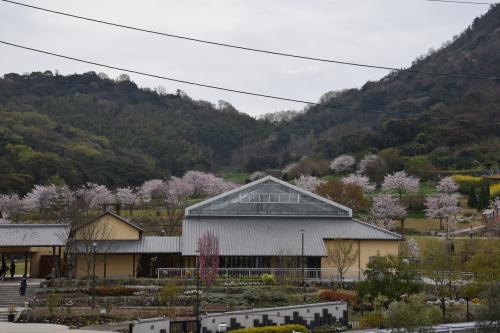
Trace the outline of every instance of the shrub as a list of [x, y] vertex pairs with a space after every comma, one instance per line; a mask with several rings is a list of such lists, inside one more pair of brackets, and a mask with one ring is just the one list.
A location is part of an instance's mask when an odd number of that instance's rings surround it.
[[289, 325], [274, 326], [270, 326], [256, 327], [231, 330], [231, 333], [292, 333], [293, 331], [298, 332], [307, 333], [308, 331], [305, 326], [294, 324], [287, 324]]
[[170, 284], [165, 285], [161, 291], [159, 296], [160, 302], [161, 304], [166, 305], [166, 304], [170, 305], [171, 303], [175, 305], [175, 303], [176, 299], [180, 296], [180, 292], [179, 288], [176, 284], [172, 283], [168, 283]]
[[490, 186], [490, 198], [494, 198], [498, 196], [500, 196], [500, 184], [494, 184]]
[[359, 321], [360, 327], [360, 328], [364, 329], [369, 328], [378, 328], [383, 326], [384, 322], [384, 316], [382, 312], [370, 312], [372, 313], [367, 313], [363, 314]]
[[53, 315], [54, 311], [58, 304], [59, 300], [59, 296], [56, 294], [49, 294], [47, 297], [47, 306], [50, 317], [51, 316]]
[[138, 291], [138, 289], [129, 287], [119, 286], [110, 287], [108, 286], [100, 286], [95, 289], [95, 292], [98, 297], [99, 296], [103, 297], [110, 296], [130, 296], [134, 295], [134, 293]]
[[473, 186], [477, 188], [481, 186], [482, 186], [483, 181], [483, 177], [479, 177], [464, 175], [455, 175], [451, 177], [459, 186], [459, 191], [464, 194], [468, 192], [470, 190], [471, 186]]
[[347, 293], [332, 291], [325, 291], [321, 292], [319, 297], [321, 301], [345, 301], [351, 304], [356, 304], [357, 300], [356, 296], [351, 294]]
[[275, 284], [276, 280], [276, 277], [272, 274], [262, 274], [261, 277], [262, 282], [266, 285], [270, 285]]

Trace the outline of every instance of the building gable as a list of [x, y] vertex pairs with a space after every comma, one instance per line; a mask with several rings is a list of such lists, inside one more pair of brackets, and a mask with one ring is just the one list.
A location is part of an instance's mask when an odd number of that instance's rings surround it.
[[351, 217], [353, 212], [349, 208], [292, 185], [270, 176], [268, 176], [254, 182], [207, 200], [186, 209], [186, 216], [305, 216], [328, 217]]
[[134, 225], [118, 215], [108, 211], [102, 214], [80, 227], [76, 231], [76, 240], [139, 240], [142, 235], [142, 229]]

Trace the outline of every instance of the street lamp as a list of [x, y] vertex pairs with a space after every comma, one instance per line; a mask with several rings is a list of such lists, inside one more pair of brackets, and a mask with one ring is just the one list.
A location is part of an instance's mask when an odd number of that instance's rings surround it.
[[306, 301], [306, 292], [305, 275], [305, 271], [304, 244], [304, 234], [305, 230], [303, 229], [301, 229], [301, 258], [302, 274], [302, 278], [303, 294], [303, 298], [304, 304]]
[[92, 291], [93, 289], [92, 296], [93, 294], [92, 301], [92, 308], [96, 307], [95, 306], [95, 288], [96, 280], [95, 282], [96, 276], [95, 277], [96, 271], [96, 254], [97, 246], [98, 246], [97, 242], [92, 242], [93, 263], [92, 286]]
[[199, 298], [200, 286], [200, 267], [199, 258], [200, 252], [201, 251], [197, 250], [195, 251], [196, 255], [196, 307], [196, 313], [195, 311], [196, 317], [196, 333], [200, 333], [201, 329], [200, 314], [200, 302]]

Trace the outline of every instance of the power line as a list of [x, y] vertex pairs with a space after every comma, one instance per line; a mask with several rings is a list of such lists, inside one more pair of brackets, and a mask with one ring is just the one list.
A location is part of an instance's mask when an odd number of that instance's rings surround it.
[[[149, 33], [165, 37], [180, 39], [200, 43], [260, 53], [306, 60], [329, 63], [351, 66], [401, 72], [404, 68], [377, 65], [365, 64], [347, 61], [336, 60], [295, 54], [261, 49], [239, 45], [213, 41], [167, 33], [106, 21], [92, 18], [85, 17], [65, 12], [58, 11], [10, 0], [0, 0], [4, 2], [46, 12], [65, 16], [78, 19], [107, 25], [126, 29]], [[404, 70], [410, 73], [424, 74], [434, 76], [443, 76], [464, 79], [499, 80], [500, 78], [492, 75], [472, 74], [451, 73], [441, 72], [432, 72], [409, 68]]]
[[500, 125], [500, 122], [487, 122], [475, 120], [450, 118], [433, 116], [394, 112], [360, 108], [351, 108], [348, 110], [337, 110], [345, 105], [336, 105], [312, 102], [304, 100], [252, 92], [236, 89], [189, 81], [155, 74], [147, 73], [136, 70], [129, 69], [111, 65], [104, 64], [60, 54], [33, 48], [0, 40], [0, 43], [6, 45], [43, 54], [101, 67], [130, 73], [164, 80], [212, 89], [240, 94], [271, 99], [298, 103], [329, 108], [344, 112], [352, 111], [355, 112], [383, 114], [391, 115], [400, 117], [447, 121], [451, 121], [459, 123], [471, 123], [487, 125]]
[[494, 5], [497, 3], [487, 2], [482, 2], [468, 1], [450, 0], [426, 0], [424, 1], [433, 2], [452, 3], [459, 4], [463, 4], [480, 5]]

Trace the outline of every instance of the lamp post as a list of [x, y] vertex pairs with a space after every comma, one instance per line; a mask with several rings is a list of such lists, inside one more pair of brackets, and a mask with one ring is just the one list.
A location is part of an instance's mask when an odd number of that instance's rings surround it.
[[195, 307], [196, 323], [196, 333], [200, 333], [201, 329], [200, 314], [200, 301], [199, 297], [200, 287], [200, 267], [199, 258], [200, 252], [201, 251], [197, 250], [195, 251], [196, 255], [196, 303]]
[[95, 306], [95, 290], [96, 278], [95, 274], [96, 268], [96, 258], [97, 242], [93, 242], [92, 244], [93, 258], [93, 265], [92, 284], [92, 308], [96, 307]]
[[305, 230], [303, 229], [301, 229], [301, 258], [302, 278], [303, 294], [303, 298], [304, 304], [306, 301], [306, 292], [305, 275], [305, 271], [304, 244], [304, 234]]

